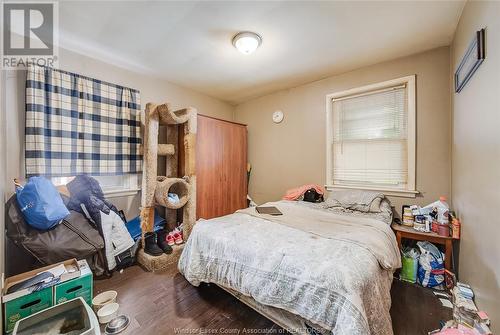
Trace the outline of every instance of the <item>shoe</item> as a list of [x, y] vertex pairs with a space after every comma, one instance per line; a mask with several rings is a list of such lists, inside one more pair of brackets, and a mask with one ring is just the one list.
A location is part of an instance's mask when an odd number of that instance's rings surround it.
[[157, 232], [157, 245], [162, 249], [164, 253], [168, 254], [172, 253], [173, 249], [172, 248], [167, 242], [166, 238], [167, 236], [167, 232], [163, 229], [158, 231]]
[[144, 252], [152, 256], [159, 256], [163, 254], [163, 250], [157, 245], [157, 238], [156, 233], [152, 232], [145, 234], [145, 241]]
[[166, 237], [166, 241], [169, 246], [171, 246], [175, 245], [175, 241], [174, 236], [172, 232], [170, 232]]
[[[175, 242], [177, 244], [181, 244], [184, 242], [183, 233], [183, 224], [181, 224], [172, 231], [174, 235]], [[176, 235], [177, 237], [177, 239], [175, 239]]]
[[182, 234], [178, 232], [174, 232], [173, 235], [175, 243], [176, 244], [178, 245], [183, 243], [183, 241]]

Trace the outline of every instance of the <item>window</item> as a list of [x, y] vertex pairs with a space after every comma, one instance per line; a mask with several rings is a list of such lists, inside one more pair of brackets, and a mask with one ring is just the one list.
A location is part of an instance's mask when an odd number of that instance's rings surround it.
[[416, 138], [415, 107], [415, 76], [410, 76], [333, 94], [327, 96], [327, 188], [353, 188], [379, 190], [391, 195], [415, 196], [415, 142]]
[[[104, 194], [108, 197], [112, 197], [132, 195], [136, 195], [139, 189], [138, 182], [139, 174], [125, 174], [123, 175], [99, 176], [91, 176], [98, 181], [102, 189]], [[52, 177], [51, 180], [56, 186], [68, 184], [74, 177]]]

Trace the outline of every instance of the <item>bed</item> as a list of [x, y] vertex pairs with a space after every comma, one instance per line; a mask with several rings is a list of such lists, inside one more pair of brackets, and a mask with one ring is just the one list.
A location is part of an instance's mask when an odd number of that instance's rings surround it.
[[276, 216], [258, 214], [253, 207], [226, 216], [209, 220], [201, 220], [196, 224], [179, 260], [179, 270], [191, 284], [197, 286], [203, 282], [217, 284], [245, 303], [292, 333], [303, 334], [305, 330], [319, 334], [393, 334], [389, 311], [391, 302], [390, 291], [394, 270], [401, 266], [400, 255], [394, 235], [390, 228], [391, 212], [390, 205], [382, 194], [348, 193], [318, 204], [307, 203], [300, 201], [282, 201], [265, 204], [278, 207], [284, 215]]

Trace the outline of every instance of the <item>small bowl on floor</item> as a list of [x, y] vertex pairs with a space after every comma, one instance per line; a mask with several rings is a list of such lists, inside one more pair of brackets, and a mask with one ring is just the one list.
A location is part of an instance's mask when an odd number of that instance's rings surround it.
[[97, 315], [99, 322], [99, 323], [104, 324], [109, 322], [113, 319], [118, 315], [119, 304], [115, 303], [110, 303], [103, 306], [103, 307], [98, 310]]
[[116, 302], [117, 295], [118, 293], [113, 290], [109, 290], [111, 291], [106, 291], [99, 294], [92, 299], [92, 306], [95, 312], [97, 313], [101, 308], [107, 304], [114, 303]]
[[120, 315], [113, 319], [106, 325], [105, 330], [105, 334], [108, 335], [118, 334], [119, 333], [126, 329], [129, 325], [130, 324], [130, 320], [128, 316], [124, 315]]

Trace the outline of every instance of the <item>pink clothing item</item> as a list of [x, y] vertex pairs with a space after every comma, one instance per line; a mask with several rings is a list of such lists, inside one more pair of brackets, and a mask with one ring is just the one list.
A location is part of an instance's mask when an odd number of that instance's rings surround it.
[[319, 185], [315, 184], [308, 184], [292, 189], [288, 190], [283, 198], [283, 200], [296, 200], [300, 198], [307, 190], [311, 189], [315, 189], [316, 192], [324, 196], [325, 192], [325, 191], [323, 187]]

